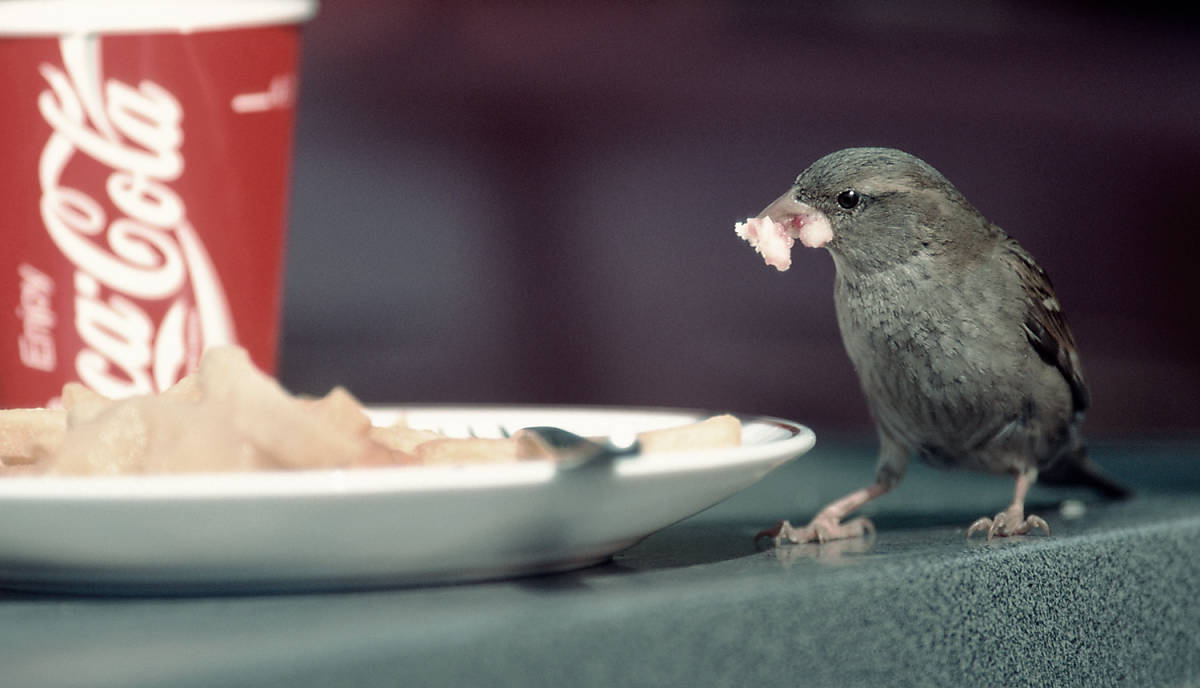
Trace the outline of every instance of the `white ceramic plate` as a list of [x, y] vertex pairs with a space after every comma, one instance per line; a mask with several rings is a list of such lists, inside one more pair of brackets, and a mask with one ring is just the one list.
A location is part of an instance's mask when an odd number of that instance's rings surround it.
[[[610, 469], [558, 473], [549, 460], [487, 465], [221, 474], [99, 477], [23, 477], [0, 480], [0, 586], [109, 593], [323, 589], [465, 581], [564, 570], [597, 563], [662, 528], [705, 509], [760, 480], [766, 473], [810, 450], [816, 438], [807, 427], [775, 418], [744, 416], [742, 447], [640, 456], [619, 460]], [[404, 412], [412, 425], [483, 436], [530, 425], [555, 425], [585, 435], [618, 434], [691, 422], [708, 415], [689, 411], [571, 407], [393, 407], [371, 409], [377, 423], [388, 423]]]

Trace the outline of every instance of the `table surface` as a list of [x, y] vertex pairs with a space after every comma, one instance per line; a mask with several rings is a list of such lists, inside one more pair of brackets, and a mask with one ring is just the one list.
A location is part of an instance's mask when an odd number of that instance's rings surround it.
[[913, 466], [899, 488], [864, 510], [877, 523], [878, 535], [864, 540], [756, 548], [751, 535], [781, 516], [804, 521], [823, 503], [871, 479], [874, 447], [858, 442], [820, 441], [811, 453], [712, 509], [658, 532], [604, 565], [568, 573], [486, 583], [319, 594], [127, 598], [0, 593], [0, 686], [347, 686], [898, 685], [1200, 685], [1200, 441], [1119, 443], [1094, 447], [1095, 459], [1138, 492], [1130, 501], [1104, 502], [1086, 492], [1034, 487], [1028, 509], [1047, 518], [1054, 533], [991, 541], [964, 538], [965, 525], [1004, 506], [1012, 494], [1010, 479]]

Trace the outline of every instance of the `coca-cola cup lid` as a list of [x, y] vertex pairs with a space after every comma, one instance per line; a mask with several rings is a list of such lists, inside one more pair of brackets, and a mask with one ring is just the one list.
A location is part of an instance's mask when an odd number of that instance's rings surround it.
[[0, 37], [71, 34], [76, 33], [115, 33], [188, 32], [304, 22], [314, 16], [318, 4], [317, 0], [5, 0], [0, 3]]

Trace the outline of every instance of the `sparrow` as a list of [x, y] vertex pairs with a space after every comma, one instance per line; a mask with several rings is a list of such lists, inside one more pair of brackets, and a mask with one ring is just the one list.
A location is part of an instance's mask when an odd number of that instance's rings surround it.
[[839, 330], [877, 428], [879, 449], [874, 482], [823, 507], [806, 527], [795, 527], [785, 520], [758, 534], [782, 542], [823, 541], [861, 536], [875, 528], [865, 517], [845, 519], [857, 509], [891, 490], [902, 479], [911, 456], [941, 468], [967, 469], [1015, 477], [1012, 503], [1000, 512], [969, 524], [967, 536], [984, 531], [988, 539], [1050, 529], [1045, 520], [1024, 510], [1026, 493], [1040, 476], [1047, 482], [1087, 485], [1114, 499], [1128, 495], [1127, 489], [1104, 475], [1088, 457], [1081, 429], [1090, 400], [1075, 341], [1047, 274], [1024, 248], [984, 216], [936, 169], [913, 155], [890, 148], [850, 148], [824, 156], [799, 175], [786, 193], [734, 229], [779, 270], [788, 269], [793, 241], [829, 251], [835, 266], [834, 300]]

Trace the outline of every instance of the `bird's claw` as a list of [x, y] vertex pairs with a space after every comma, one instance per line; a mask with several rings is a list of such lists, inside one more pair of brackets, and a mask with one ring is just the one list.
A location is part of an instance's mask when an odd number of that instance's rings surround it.
[[997, 536], [1002, 537], [1026, 534], [1037, 528], [1042, 529], [1046, 535], [1050, 535], [1050, 529], [1048, 523], [1043, 519], [1036, 515], [1023, 516], [1021, 512], [1010, 509], [999, 513], [994, 518], [984, 517], [978, 519], [969, 526], [965, 537], [970, 538], [975, 532], [986, 532], [988, 541]]
[[859, 517], [841, 524], [837, 519], [818, 516], [806, 526], [798, 529], [786, 520], [779, 521], [771, 528], [761, 531], [755, 535], [755, 542], [763, 538], [771, 538], [777, 548], [784, 541], [793, 544], [812, 542], [823, 543], [834, 540], [862, 537], [869, 533], [874, 534], [875, 528], [872, 522], [864, 517]]

